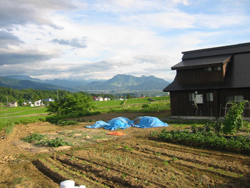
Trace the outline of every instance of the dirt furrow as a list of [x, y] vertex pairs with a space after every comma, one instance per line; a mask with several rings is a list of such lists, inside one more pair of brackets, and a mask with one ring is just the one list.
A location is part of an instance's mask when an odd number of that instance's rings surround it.
[[61, 182], [65, 180], [70, 179], [75, 181], [77, 185], [83, 185], [95, 187], [105, 187], [105, 186], [91, 180], [78, 173], [71, 171], [67, 168], [57, 163], [49, 158], [45, 159], [40, 160], [40, 158], [32, 163], [44, 174], [55, 182], [59, 184]]
[[[250, 160], [249, 156], [240, 155], [228, 153], [223, 153], [219, 151], [213, 150], [200, 149], [181, 145], [164, 142], [157, 140], [150, 140], [146, 143], [154, 147], [169, 149], [172, 150], [179, 151], [196, 155], [201, 156], [199, 155], [203, 155], [207, 157], [211, 157], [216, 159], [220, 159], [223, 158], [223, 160], [225, 159], [229, 161], [242, 160]], [[249, 166], [250, 166], [250, 164], [249, 162], [245, 164]], [[143, 142], [142, 143], [143, 145]]]
[[145, 152], [152, 155], [152, 153], [157, 154], [155, 153], [160, 153], [161, 155], [165, 155], [171, 157], [176, 157], [176, 158], [195, 163], [206, 165], [209, 167], [219, 168], [233, 172], [242, 173], [240, 174], [245, 174], [249, 172], [249, 167], [246, 165], [242, 165], [240, 161], [239, 160], [232, 162], [229, 161], [216, 159], [195, 155], [189, 153], [185, 153], [177, 151], [170, 150], [162, 148], [158, 148], [147, 145], [134, 145], [133, 147], [137, 150], [143, 152]]
[[[122, 177], [126, 176], [126, 179], [130, 179], [131, 182], [131, 180], [133, 181], [129, 184], [134, 184], [133, 187], [137, 187], [138, 182], [145, 182], [141, 184], [140, 183], [139, 187], [143, 187], [148, 184], [150, 184], [150, 186], [163, 187], [167, 187], [164, 185], [154, 181], [147, 176], [147, 174], [140, 174], [140, 176], [136, 176], [136, 175], [131, 173], [131, 169], [129, 168], [124, 167], [123, 165], [115, 166], [107, 161], [108, 159], [101, 158], [95, 159], [97, 158], [88, 159], [80, 157], [79, 158], [77, 157], [78, 161], [74, 163], [69, 159], [72, 157], [68, 156], [66, 157], [58, 156], [58, 160], [69, 165], [77, 167], [80, 170], [88, 170], [89, 173], [90, 171], [99, 176], [104, 172], [109, 174], [109, 176], [108, 174], [109, 179], [116, 174], [120, 175], [118, 177]], [[83, 161], [85, 161], [89, 164], [87, 166], [82, 164]], [[123, 179], [119, 178], [118, 182], [123, 182], [125, 179]], [[111, 171], [112, 176], [110, 177], [110, 173], [107, 172]], [[115, 178], [112, 182], [116, 182]], [[107, 176], [103, 177], [101, 178], [107, 178]], [[134, 182], [135, 180], [136, 184], [132, 182]], [[123, 186], [127, 184], [126, 182]], [[99, 167], [97, 169], [96, 165], [97, 166]], [[140, 178], [140, 177], [144, 177], [145, 178]]]

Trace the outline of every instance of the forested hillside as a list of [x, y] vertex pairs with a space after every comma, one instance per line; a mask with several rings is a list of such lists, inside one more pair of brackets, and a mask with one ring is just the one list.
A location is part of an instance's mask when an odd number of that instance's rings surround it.
[[5, 103], [6, 103], [7, 99], [8, 96], [8, 102], [14, 101], [18, 101], [18, 103], [21, 103], [28, 100], [35, 101], [40, 99], [53, 98], [57, 98], [57, 94], [59, 98], [64, 96], [70, 93], [69, 91], [59, 90], [58, 91], [54, 90], [55, 91], [47, 90], [43, 90], [27, 89], [17, 90], [19, 89], [14, 89], [7, 87], [0, 87], [0, 102]]
[[[73, 92], [62, 90], [56, 90], [52, 91], [50, 90], [46, 90], [26, 89], [21, 89], [23, 90], [14, 89], [7, 87], [0, 87], [0, 103], [2, 103], [6, 104], [7, 100], [7, 96], [8, 98], [8, 102], [16, 101], [20, 104], [25, 101], [29, 100], [33, 101], [45, 99], [50, 98], [57, 99], [57, 96], [59, 99]], [[114, 98], [114, 96], [109, 94], [92, 94], [85, 92], [80, 91], [76, 93], [78, 93], [89, 96], [98, 96], [102, 95], [103, 97]]]

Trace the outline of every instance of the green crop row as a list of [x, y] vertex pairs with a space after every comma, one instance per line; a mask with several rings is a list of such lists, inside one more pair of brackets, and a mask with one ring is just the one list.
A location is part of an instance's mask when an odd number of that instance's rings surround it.
[[211, 148], [228, 150], [230, 151], [245, 152], [249, 153], [250, 151], [250, 139], [247, 138], [243, 136], [234, 136], [228, 137], [217, 135], [211, 132], [202, 132], [192, 133], [188, 131], [178, 131], [173, 130], [169, 132], [165, 129], [163, 129], [158, 136], [159, 139], [168, 142], [180, 143], [182, 144], [189, 145], [198, 146], [206, 148]]

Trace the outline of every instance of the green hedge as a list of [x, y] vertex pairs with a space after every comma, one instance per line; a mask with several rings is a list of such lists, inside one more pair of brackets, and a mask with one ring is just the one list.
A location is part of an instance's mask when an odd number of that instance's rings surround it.
[[164, 128], [158, 136], [159, 139], [164, 141], [184, 144], [187, 145], [198, 146], [211, 149], [212, 148], [216, 149], [220, 149], [246, 153], [244, 152], [250, 153], [250, 139], [247, 138], [243, 136], [231, 137], [220, 136], [215, 134], [211, 132], [203, 132], [191, 133], [188, 131], [178, 131], [173, 130], [169, 132], [165, 129]]

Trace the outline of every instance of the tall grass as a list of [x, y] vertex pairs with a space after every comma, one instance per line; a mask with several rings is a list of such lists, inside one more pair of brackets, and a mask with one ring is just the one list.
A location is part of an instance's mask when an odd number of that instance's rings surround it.
[[163, 111], [170, 110], [170, 104], [168, 103], [162, 103], [156, 102], [158, 103], [149, 104], [147, 108], [143, 108], [143, 105], [141, 104], [126, 105], [122, 106], [106, 108], [99, 108], [98, 110], [102, 113], [110, 113], [127, 112], [158, 112]]
[[47, 116], [43, 115], [40, 115], [42, 116], [37, 116], [23, 117], [7, 118], [9, 117], [4, 118], [0, 118], [0, 129], [1, 131], [4, 127], [5, 128], [13, 123], [14, 125], [19, 124], [25, 124], [34, 123], [40, 121], [45, 121], [45, 117]]
[[7, 136], [12, 132], [15, 126], [15, 123], [11, 121], [12, 122], [6, 122], [5, 131]]

